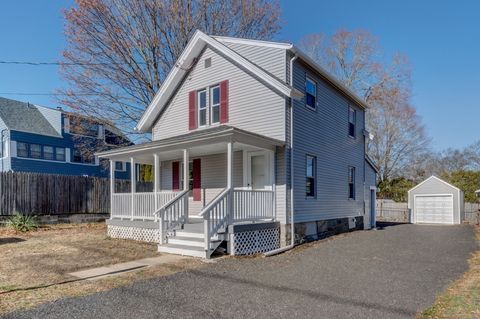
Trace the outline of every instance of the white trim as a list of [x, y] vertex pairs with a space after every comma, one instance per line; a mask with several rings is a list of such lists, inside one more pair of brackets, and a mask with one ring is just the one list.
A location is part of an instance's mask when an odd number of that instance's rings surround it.
[[[209, 106], [208, 104], [209, 112], [209, 125], [211, 126], [220, 124], [220, 107], [221, 105], [220, 100], [221, 102], [220, 94], [221, 94], [220, 90], [220, 86], [221, 85], [217, 84], [209, 87]], [[213, 96], [212, 92], [214, 88], [215, 89], [218, 88], [219, 95], [219, 99], [218, 104], [213, 105]], [[213, 122], [213, 110], [214, 106], [218, 108], [218, 122]]]
[[[115, 172], [126, 172], [126, 162], [122, 161], [116, 161], [115, 159], [114, 164]], [[122, 168], [121, 169], [117, 169], [116, 167], [116, 163], [118, 162], [122, 164]]]
[[[207, 127], [209, 126], [208, 115], [208, 103], [207, 88], [203, 88], [196, 91], [197, 96], [196, 97], [196, 103], [195, 107], [197, 115], [197, 128], [202, 128]], [[205, 91], [205, 106], [206, 107], [201, 110], [205, 110], [205, 124], [203, 125], [200, 124], [200, 110], [201, 112], [200, 103], [200, 94]]]
[[433, 175], [426, 179], [422, 182], [417, 185], [409, 190], [408, 193], [409, 193], [413, 190], [419, 187], [431, 179], [436, 179], [436, 180], [441, 182], [457, 190], [458, 191], [460, 191], [460, 189], [453, 185]]
[[[417, 224], [416, 202], [417, 197], [450, 197], [452, 201], [452, 222], [451, 224], [455, 224], [455, 220], [454, 215], [455, 215], [454, 208], [454, 201], [453, 194], [418, 194], [414, 195], [412, 214], [413, 219], [412, 223]], [[449, 224], [451, 223], [432, 223], [435, 224]]]
[[[311, 77], [307, 75], [305, 77], [305, 106], [310, 109], [314, 111], [318, 110], [317, 109], [317, 94], [318, 96], [317, 85], [318, 87], [317, 81], [316, 81]], [[314, 85], [315, 89], [314, 96], [315, 100], [314, 102], [314, 106], [311, 106], [307, 104], [307, 85], [308, 81], [312, 82]]]
[[282, 81], [274, 77], [239, 54], [213, 38], [197, 30], [189, 42], [165, 80], [139, 121], [135, 129], [141, 132], [145, 132], [150, 129], [158, 114], [162, 111], [169, 99], [190, 69], [196, 62], [196, 60], [203, 50], [204, 47], [208, 45], [212, 47], [221, 54], [237, 63], [241, 67], [247, 71], [260, 79], [272, 88], [284, 95], [288, 97], [298, 98], [303, 97], [303, 93], [286, 84]]
[[259, 40], [246, 39], [242, 38], [237, 38], [221, 36], [213, 36], [211, 37], [221, 42], [233, 43], [250, 45], [257, 46], [274, 48], [283, 49], [290, 49], [294, 46], [290, 43], [282, 42], [275, 42]]

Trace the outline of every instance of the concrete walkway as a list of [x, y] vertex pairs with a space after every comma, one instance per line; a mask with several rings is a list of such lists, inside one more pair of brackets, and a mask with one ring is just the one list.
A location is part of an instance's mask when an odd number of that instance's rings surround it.
[[478, 248], [472, 227], [463, 225], [451, 226], [399, 225], [373, 231], [358, 231], [335, 239], [304, 246], [283, 254], [267, 258], [225, 258], [215, 263], [167, 276], [140, 281], [130, 285], [87, 296], [65, 299], [42, 305], [27, 312], [19, 312], [7, 315], [3, 318], [113, 318], [117, 319], [138, 318], [331, 318], [410, 318], [433, 303], [436, 295], [444, 291], [446, 287], [468, 269], [467, 261], [473, 252]]
[[79, 279], [93, 280], [97, 280], [106, 277], [118, 275], [123, 273], [135, 271], [151, 266], [173, 263], [188, 258], [182, 256], [165, 254], [164, 255], [127, 262], [106, 266], [95, 268], [88, 269], [71, 273], [68, 274]]

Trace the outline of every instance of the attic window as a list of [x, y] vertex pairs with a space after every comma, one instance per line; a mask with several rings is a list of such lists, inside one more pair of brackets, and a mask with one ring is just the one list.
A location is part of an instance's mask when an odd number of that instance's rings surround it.
[[211, 58], [206, 58], [204, 64], [205, 62], [205, 68], [207, 68], [211, 66]]

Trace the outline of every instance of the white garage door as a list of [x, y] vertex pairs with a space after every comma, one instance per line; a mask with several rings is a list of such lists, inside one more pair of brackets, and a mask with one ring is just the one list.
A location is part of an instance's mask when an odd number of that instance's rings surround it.
[[434, 223], [449, 224], [453, 224], [453, 195], [433, 195], [431, 196], [417, 196], [415, 199], [415, 207], [416, 223]]

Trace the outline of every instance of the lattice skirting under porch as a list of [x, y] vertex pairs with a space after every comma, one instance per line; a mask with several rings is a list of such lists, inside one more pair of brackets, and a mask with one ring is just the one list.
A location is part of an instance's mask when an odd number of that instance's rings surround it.
[[279, 227], [274, 227], [276, 228], [271, 228], [237, 232], [230, 234], [231, 254], [234, 255], [251, 255], [259, 253], [263, 253], [269, 251], [279, 248], [280, 242], [280, 232]]
[[138, 240], [136, 241], [154, 242], [159, 243], [159, 229], [151, 228], [145, 228], [124, 226], [108, 225], [107, 228], [107, 235], [113, 238], [127, 239]]

